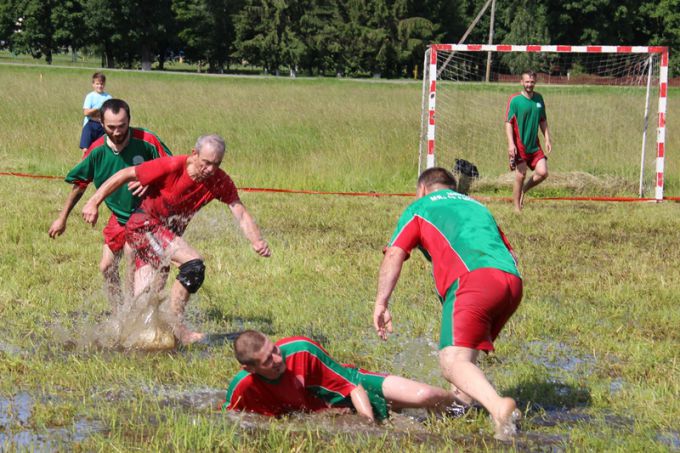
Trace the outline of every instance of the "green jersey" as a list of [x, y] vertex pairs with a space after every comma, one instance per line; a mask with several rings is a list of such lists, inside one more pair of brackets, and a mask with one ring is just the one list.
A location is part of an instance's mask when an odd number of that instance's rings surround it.
[[494, 268], [520, 277], [514, 258], [510, 252], [511, 247], [489, 211], [485, 206], [469, 197], [448, 189], [434, 192], [415, 201], [407, 208], [401, 217], [389, 245], [398, 247], [409, 253], [416, 247], [421, 248], [427, 258], [432, 262], [435, 284], [440, 297], [444, 298], [450, 286], [463, 274], [481, 268]]
[[[107, 145], [106, 135], [94, 142], [85, 155], [82, 161], [71, 170], [65, 178], [66, 182], [81, 185], [86, 185], [93, 181], [97, 188], [102, 185], [105, 181], [119, 170], [151, 160], [159, 157], [172, 155], [166, 145], [162, 143], [158, 137], [149, 131], [139, 128], [130, 128], [131, 134], [129, 143], [119, 154]], [[105, 203], [117, 218], [120, 224], [125, 224], [134, 210], [139, 206], [140, 199], [133, 196], [125, 185], [106, 198]]]
[[506, 121], [512, 125], [514, 141], [517, 148], [526, 154], [531, 154], [537, 152], [540, 147], [538, 139], [538, 133], [540, 122], [547, 119], [545, 104], [542, 96], [538, 93], [534, 92], [533, 96], [530, 100], [521, 93], [516, 93], [509, 98], [506, 110]]

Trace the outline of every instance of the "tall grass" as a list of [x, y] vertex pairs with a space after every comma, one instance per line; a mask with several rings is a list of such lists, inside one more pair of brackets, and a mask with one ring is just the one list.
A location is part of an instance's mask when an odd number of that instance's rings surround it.
[[[321, 79], [254, 78], [108, 71], [107, 91], [128, 101], [132, 108], [133, 124], [154, 130], [176, 153], [188, 152], [199, 134], [216, 131], [226, 137], [229, 146], [228, 167], [240, 185], [335, 191], [411, 191], [417, 168], [420, 119], [420, 83]], [[82, 99], [90, 87], [91, 70], [30, 67], [0, 66], [0, 82], [5, 100], [0, 116], [4, 124], [10, 124], [0, 148], [4, 169], [63, 175], [77, 158]], [[596, 187], [596, 181], [584, 181], [574, 190], [573, 172], [581, 170], [599, 176], [625, 177], [624, 191], [635, 190], [639, 164], [639, 129], [615, 118], [629, 109], [621, 103], [638, 97], [623, 97], [607, 88], [569, 90], [565, 96], [574, 100], [556, 106], [558, 91], [542, 87], [548, 104], [556, 152], [550, 157], [553, 187], [545, 184], [543, 193], [572, 192], [607, 194], [621, 190], [616, 187]], [[465, 157], [479, 165], [485, 179], [480, 191], [509, 193], [502, 115], [507, 95], [517, 87], [471, 85], [465, 90], [473, 107], [458, 110], [462, 115], [449, 117], [442, 112], [441, 120], [455, 122], [472, 143], [463, 142], [441, 151], [441, 165], [452, 166], [454, 157]], [[679, 194], [680, 160], [674, 158], [673, 149], [678, 148], [679, 138], [674, 135], [673, 111], [680, 110], [672, 89], [670, 95], [666, 168], [667, 195]], [[584, 105], [611, 118], [611, 130], [579, 130], [575, 121]], [[634, 146], [624, 157], [618, 144], [632, 142]], [[654, 142], [654, 130], [649, 131], [649, 146]], [[650, 152], [649, 159], [653, 161], [656, 153]]]

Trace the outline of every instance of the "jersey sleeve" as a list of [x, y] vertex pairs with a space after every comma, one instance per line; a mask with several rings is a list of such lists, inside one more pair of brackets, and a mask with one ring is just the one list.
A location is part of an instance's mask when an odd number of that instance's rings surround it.
[[344, 401], [357, 386], [358, 382], [356, 374], [352, 369], [343, 366], [332, 358], [319, 344], [308, 338], [300, 337], [296, 341], [302, 344], [300, 353], [302, 354], [305, 380], [305, 387], [317, 396], [330, 404], [336, 404]]
[[405, 251], [409, 256], [413, 249], [420, 245], [420, 218], [412, 209], [407, 209], [398, 221], [398, 225], [388, 245], [390, 247], [398, 247]]
[[94, 162], [95, 158], [92, 153], [88, 153], [74, 168], [70, 170], [65, 178], [66, 182], [82, 187], [87, 187], [94, 177]]
[[237, 189], [232, 179], [228, 175], [224, 174], [219, 180], [215, 188], [215, 198], [229, 205], [240, 200]]
[[271, 409], [273, 408], [267, 406], [265, 398], [259, 395], [259, 393], [251, 375], [245, 371], [240, 371], [232, 380], [226, 394], [225, 402], [223, 406], [223, 410], [241, 411], [258, 413], [263, 415], [272, 416], [280, 415]]
[[133, 128], [133, 136], [144, 141], [152, 146], [152, 150], [151, 152], [153, 160], [160, 157], [172, 156], [172, 152], [168, 148], [157, 135], [152, 132], [145, 129], [139, 128]]
[[160, 180], [167, 175], [177, 170], [179, 165], [181, 168], [182, 162], [171, 157], [163, 157], [161, 158], [145, 162], [135, 167], [135, 173], [138, 180], [142, 185], [151, 185]]
[[512, 101], [515, 99], [516, 95], [512, 95], [508, 100], [506, 107], [506, 116], [505, 121], [509, 123], [512, 119], [512, 118], [516, 116], [517, 112], [516, 103]]

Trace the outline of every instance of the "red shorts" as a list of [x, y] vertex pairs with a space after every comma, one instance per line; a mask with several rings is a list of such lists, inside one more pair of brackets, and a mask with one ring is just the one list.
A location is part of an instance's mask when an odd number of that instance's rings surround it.
[[125, 229], [125, 225], [121, 225], [118, 221], [115, 215], [112, 214], [102, 232], [105, 244], [107, 245], [112, 252], [116, 253], [122, 250], [126, 242]]
[[479, 350], [490, 351], [494, 349], [493, 343], [503, 327], [511, 316], [516, 310], [522, 298], [522, 281], [519, 277], [497, 269], [489, 268], [481, 268], [468, 273], [460, 277], [448, 291], [443, 306], [443, 310], [440, 343], [440, 349], [449, 346], [459, 346]]
[[515, 165], [516, 165], [522, 162], [526, 162], [528, 167], [532, 170], [535, 170], [536, 166], [540, 160], [544, 158], [547, 159], [543, 151], [540, 147], [536, 152], [532, 153], [526, 153], [518, 148], [517, 149], [517, 155], [515, 158]]
[[137, 212], [132, 214], [126, 226], [126, 240], [136, 251], [137, 268], [149, 264], [156, 268], [159, 268], [168, 264], [166, 251], [171, 243], [178, 235], [163, 225], [161, 221], [144, 213]]

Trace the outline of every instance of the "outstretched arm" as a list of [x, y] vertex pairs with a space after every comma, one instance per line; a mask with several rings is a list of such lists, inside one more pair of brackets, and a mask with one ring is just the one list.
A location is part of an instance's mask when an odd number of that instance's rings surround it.
[[82, 215], [84, 220], [93, 226], [97, 223], [99, 205], [110, 195], [125, 184], [136, 180], [135, 167], [128, 167], [120, 170], [108, 179], [98, 189], [95, 193], [88, 201], [82, 210]]
[[545, 138], [546, 149], [546, 153], [550, 154], [549, 153], [553, 150], [552, 149], [550, 134], [547, 119], [544, 119], [540, 121], [539, 126]]
[[66, 228], [66, 223], [70, 213], [85, 192], [87, 186], [81, 186], [78, 184], [74, 184], [72, 189], [68, 196], [64, 206], [57, 219], [53, 222], [48, 231], [48, 235], [53, 239], [62, 234]]
[[245, 207], [240, 201], [236, 201], [228, 205], [237, 221], [244, 235], [250, 242], [255, 252], [264, 257], [268, 257], [271, 256], [271, 251], [266, 241], [262, 237], [258, 227], [254, 220]]
[[392, 246], [387, 249], [384, 256], [379, 272], [379, 278], [373, 318], [374, 326], [378, 334], [383, 340], [387, 340], [387, 334], [392, 332], [392, 322], [391, 315], [388, 309], [389, 299], [398, 281], [403, 264], [408, 255], [404, 250], [398, 247]]

